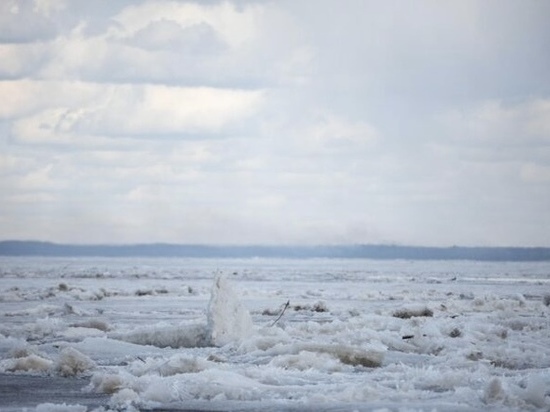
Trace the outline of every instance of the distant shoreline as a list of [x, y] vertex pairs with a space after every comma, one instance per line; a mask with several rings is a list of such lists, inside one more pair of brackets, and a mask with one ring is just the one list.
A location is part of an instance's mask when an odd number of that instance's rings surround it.
[[399, 246], [393, 245], [329, 245], [307, 246], [279, 246], [251, 245], [241, 246], [174, 244], [162, 243], [115, 245], [79, 245], [37, 241], [21, 241], [7, 240], [0, 242], [0, 256], [82, 257], [183, 257], [206, 258], [281, 258], [296, 259], [319, 258], [346, 258], [431, 260], [516, 261], [550, 261], [550, 247], [464, 247], [460, 246], [446, 247]]

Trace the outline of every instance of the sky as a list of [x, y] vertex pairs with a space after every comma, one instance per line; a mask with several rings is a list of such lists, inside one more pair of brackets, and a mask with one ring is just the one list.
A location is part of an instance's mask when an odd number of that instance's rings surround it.
[[86, 244], [104, 243], [283, 244], [391, 244], [437, 246], [550, 246], [550, 2], [537, 0], [377, 1], [363, 0], [175, 1], [2, 0], [0, 8], [0, 238]]

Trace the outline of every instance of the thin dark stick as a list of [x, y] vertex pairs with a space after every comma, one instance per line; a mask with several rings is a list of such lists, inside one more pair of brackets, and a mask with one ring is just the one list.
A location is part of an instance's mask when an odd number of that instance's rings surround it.
[[277, 318], [270, 326], [271, 327], [275, 325], [281, 318], [286, 310], [289, 306], [290, 305], [290, 301], [288, 300], [281, 312]]

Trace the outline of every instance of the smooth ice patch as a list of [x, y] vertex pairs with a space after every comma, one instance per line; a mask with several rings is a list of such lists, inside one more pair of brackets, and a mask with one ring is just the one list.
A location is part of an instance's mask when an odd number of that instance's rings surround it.
[[182, 324], [175, 326], [155, 326], [139, 328], [133, 331], [123, 334], [114, 333], [111, 337], [124, 341], [141, 345], [149, 345], [161, 348], [186, 348], [203, 347], [208, 345], [210, 340], [207, 336], [207, 328], [205, 324], [196, 323], [198, 324]]
[[85, 412], [89, 409], [85, 406], [81, 405], [70, 405], [64, 404], [45, 403], [36, 406], [35, 412]]

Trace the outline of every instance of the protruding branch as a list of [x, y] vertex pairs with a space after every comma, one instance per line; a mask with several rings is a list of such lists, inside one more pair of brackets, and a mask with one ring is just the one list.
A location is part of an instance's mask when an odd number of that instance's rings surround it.
[[270, 326], [271, 327], [273, 327], [281, 318], [286, 310], [290, 305], [290, 301], [288, 300], [283, 308], [281, 312], [277, 318]]

